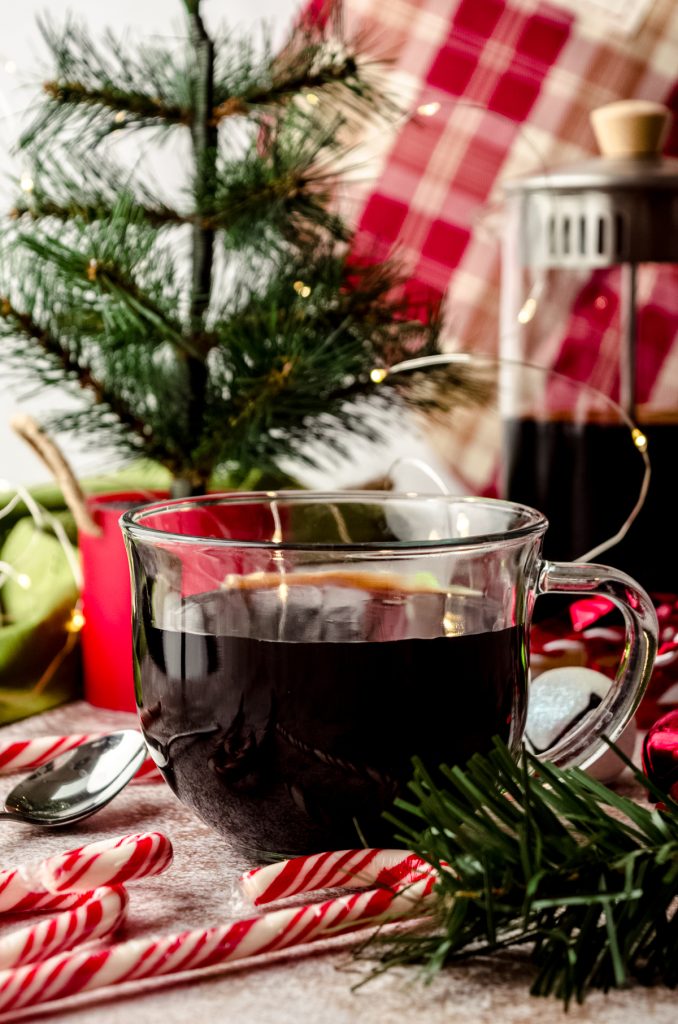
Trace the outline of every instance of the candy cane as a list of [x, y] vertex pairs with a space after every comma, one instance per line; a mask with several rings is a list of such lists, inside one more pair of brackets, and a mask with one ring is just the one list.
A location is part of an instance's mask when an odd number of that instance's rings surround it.
[[397, 883], [415, 881], [432, 873], [434, 869], [411, 851], [380, 849], [357, 849], [355, 850], [335, 851], [297, 858], [264, 866], [247, 872], [240, 880], [243, 892], [256, 906], [299, 894], [333, 887], [360, 888], [375, 884], [390, 887]]
[[341, 929], [346, 931], [372, 924], [398, 920], [420, 914], [429, 903], [435, 878], [430, 876], [409, 886], [400, 886], [393, 890], [381, 889], [353, 894], [306, 907], [285, 909], [220, 927], [190, 931], [154, 939], [141, 939], [117, 944], [100, 951], [62, 953], [43, 962], [0, 972], [0, 1011], [20, 1008], [115, 984], [224, 964], [310, 941]]
[[37, 910], [49, 911], [72, 908], [80, 905], [87, 898], [87, 894], [77, 893], [63, 893], [55, 894], [47, 891], [35, 872], [35, 868], [28, 866], [0, 871], [0, 913], [20, 913]]
[[173, 853], [170, 840], [159, 831], [130, 835], [86, 845], [46, 860], [37, 866], [37, 874], [45, 889], [55, 893], [66, 892], [70, 893], [88, 891], [104, 885], [116, 885], [164, 872], [171, 864]]
[[105, 937], [114, 931], [124, 919], [128, 901], [127, 894], [123, 887], [102, 887], [86, 895], [80, 906], [30, 927], [22, 928], [0, 939], [0, 969], [6, 969], [46, 960], [63, 951], [72, 949], [76, 945]]
[[156, 875], [166, 870], [172, 862], [172, 847], [169, 839], [159, 832], [128, 835], [83, 846], [40, 862], [0, 872], [0, 913], [16, 913], [37, 910], [71, 909], [80, 905], [92, 890], [105, 885], [117, 885], [150, 875]]
[[[34, 770], [58, 756], [76, 748], [82, 744], [104, 734], [88, 733], [87, 734], [55, 735], [25, 740], [0, 742], [0, 775], [5, 775]], [[137, 771], [133, 780], [134, 783], [160, 782], [164, 779], [149, 756]]]
[[99, 734], [87, 733], [88, 734], [56, 735], [20, 741], [7, 741], [0, 743], [0, 775], [9, 774], [22, 771], [27, 771], [37, 768], [61, 754], [65, 753], [96, 737]]
[[164, 782], [164, 778], [158, 769], [155, 763], [149, 755], [145, 760], [140, 767], [131, 781], [132, 784], [159, 783]]

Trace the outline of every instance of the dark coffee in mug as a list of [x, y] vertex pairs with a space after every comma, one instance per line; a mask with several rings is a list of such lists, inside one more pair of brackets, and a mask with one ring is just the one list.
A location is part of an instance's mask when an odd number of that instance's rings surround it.
[[271, 574], [235, 578], [220, 591], [182, 599], [171, 620], [154, 626], [150, 603], [137, 616], [136, 655], [141, 683], [141, 720], [147, 740], [165, 763], [166, 778], [181, 799], [252, 855], [283, 854], [368, 844], [393, 844], [393, 828], [380, 817], [405, 786], [412, 773], [411, 758], [417, 754], [432, 771], [442, 764], [465, 763], [474, 752], [488, 750], [494, 735], [519, 743], [523, 728], [527, 664], [524, 627], [486, 628], [493, 618], [486, 599], [475, 610], [466, 597], [459, 616], [447, 597], [427, 583], [365, 573], [301, 573], [281, 577]]

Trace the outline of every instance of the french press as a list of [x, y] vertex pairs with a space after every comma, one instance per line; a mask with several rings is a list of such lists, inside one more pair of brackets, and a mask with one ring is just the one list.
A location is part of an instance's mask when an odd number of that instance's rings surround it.
[[[573, 522], [570, 533], [561, 534], [553, 558], [582, 558], [594, 546], [589, 531], [609, 517], [611, 536], [619, 519], [619, 502], [630, 501], [628, 529], [620, 532], [604, 559], [624, 569], [653, 591], [678, 591], [678, 534], [673, 502], [678, 446], [678, 213], [678, 160], [660, 156], [670, 123], [670, 111], [657, 103], [623, 100], [594, 110], [590, 118], [602, 155], [506, 182], [499, 354], [505, 359], [548, 365], [582, 382], [582, 404], [562, 410], [556, 392], [538, 414], [506, 399], [506, 495]], [[625, 447], [631, 444], [648, 453], [653, 470], [646, 495], [642, 480], [628, 478]], [[590, 413], [586, 400], [587, 387], [613, 398], [620, 408], [616, 418]], [[563, 516], [562, 502], [569, 502], [571, 515]], [[630, 500], [641, 491], [644, 504]]]

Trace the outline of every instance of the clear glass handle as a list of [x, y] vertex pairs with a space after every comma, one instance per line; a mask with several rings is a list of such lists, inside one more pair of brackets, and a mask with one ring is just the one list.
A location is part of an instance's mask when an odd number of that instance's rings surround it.
[[649, 597], [636, 581], [621, 571], [607, 566], [594, 564], [547, 562], [541, 563], [537, 585], [537, 595], [557, 593], [605, 596], [618, 607], [624, 618], [626, 637], [622, 657], [614, 682], [605, 698], [597, 708], [569, 731], [561, 740], [541, 755], [561, 767], [586, 766], [592, 763], [605, 748], [604, 735], [614, 741], [621, 733], [638, 707], [650, 677], [657, 648], [657, 617]]

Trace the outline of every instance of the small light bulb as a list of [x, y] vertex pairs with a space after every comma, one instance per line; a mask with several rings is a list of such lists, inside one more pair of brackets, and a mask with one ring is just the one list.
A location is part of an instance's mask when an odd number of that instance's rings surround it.
[[34, 181], [30, 174], [25, 172], [21, 175], [20, 182], [20, 186], [23, 192], [29, 193], [34, 190]]
[[114, 122], [117, 124], [121, 124], [125, 122], [126, 116], [125, 111], [118, 111], [114, 116]]
[[632, 438], [635, 445], [641, 452], [645, 452], [647, 449], [647, 438], [641, 430], [635, 427], [632, 431]]
[[417, 109], [417, 113], [423, 116], [431, 117], [438, 113], [441, 107], [441, 103], [435, 101], [420, 105]]
[[301, 280], [294, 281], [293, 287], [297, 294], [303, 298], [308, 298], [311, 293], [311, 288]]
[[370, 378], [373, 383], [378, 384], [382, 382], [388, 376], [388, 371], [384, 368], [374, 368], [370, 373]]
[[463, 635], [464, 631], [464, 625], [459, 616], [449, 612], [444, 614], [443, 623], [444, 635], [447, 637]]
[[81, 631], [85, 624], [85, 618], [82, 612], [78, 609], [74, 609], [71, 614], [71, 616], [65, 627], [68, 632], [75, 633]]
[[537, 309], [537, 300], [533, 297], [528, 297], [518, 314], [517, 318], [519, 323], [523, 324], [527, 324], [533, 319]]
[[312, 106], [316, 106], [320, 103], [319, 98], [314, 92], [310, 92], [306, 94], [306, 101]]

